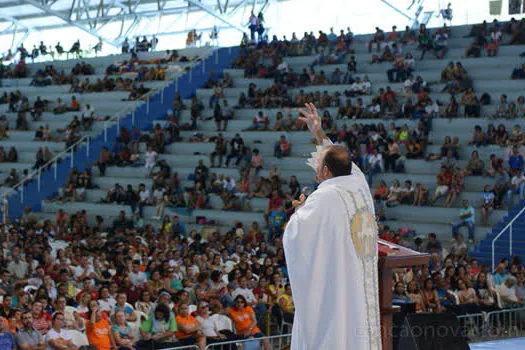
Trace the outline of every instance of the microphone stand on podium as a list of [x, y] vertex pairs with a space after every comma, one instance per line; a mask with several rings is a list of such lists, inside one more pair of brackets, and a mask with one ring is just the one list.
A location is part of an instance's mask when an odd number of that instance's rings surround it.
[[392, 335], [393, 321], [393, 313], [400, 309], [392, 305], [393, 291], [393, 269], [401, 267], [428, 264], [430, 258], [429, 254], [418, 252], [380, 239], [378, 243], [379, 257], [378, 267], [379, 271], [379, 299], [381, 319], [381, 324], [382, 350], [393, 350], [393, 339]]

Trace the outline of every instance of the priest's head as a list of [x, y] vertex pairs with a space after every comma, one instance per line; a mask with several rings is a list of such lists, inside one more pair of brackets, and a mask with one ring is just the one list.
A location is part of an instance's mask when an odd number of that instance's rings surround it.
[[333, 145], [335, 146], [330, 146], [323, 151], [318, 159], [318, 162], [316, 172], [317, 181], [322, 182], [333, 177], [346, 176], [351, 174], [352, 164], [350, 153], [343, 147]]

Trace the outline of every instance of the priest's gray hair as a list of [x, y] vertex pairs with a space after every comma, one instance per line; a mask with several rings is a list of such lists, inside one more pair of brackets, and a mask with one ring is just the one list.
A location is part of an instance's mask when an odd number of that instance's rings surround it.
[[333, 145], [326, 148], [323, 160], [323, 166], [326, 166], [331, 173], [333, 177], [346, 176], [351, 174], [352, 167], [352, 163], [351, 154], [344, 147], [340, 146]]

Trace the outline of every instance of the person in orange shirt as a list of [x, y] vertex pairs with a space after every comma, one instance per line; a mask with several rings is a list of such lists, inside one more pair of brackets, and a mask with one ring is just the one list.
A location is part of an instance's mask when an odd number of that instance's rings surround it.
[[[243, 295], [238, 295], [234, 300], [236, 306], [230, 307], [227, 313], [233, 321], [236, 331], [237, 335], [243, 336], [247, 338], [255, 338], [264, 337], [264, 333], [257, 327], [257, 323], [254, 310], [250, 305], [249, 307], [246, 300]], [[270, 346], [267, 339], [263, 339], [263, 345], [265, 350], [269, 350]]]
[[86, 322], [86, 331], [88, 340], [90, 345], [96, 346], [98, 350], [110, 350], [116, 348], [116, 344], [112, 334], [110, 325], [107, 317], [105, 313], [100, 312], [97, 301], [93, 300], [89, 302], [87, 315], [88, 319]]
[[71, 104], [69, 110], [72, 111], [79, 111], [80, 109], [80, 104], [74, 95], [73, 97], [72, 95], [72, 99]]
[[178, 329], [176, 336], [178, 340], [181, 345], [191, 345], [195, 344], [199, 346], [200, 349], [204, 350], [206, 346], [206, 338], [204, 334], [201, 329], [201, 325], [199, 321], [193, 316], [189, 312], [189, 308], [187, 303], [181, 302], [178, 307], [178, 312], [176, 318]]

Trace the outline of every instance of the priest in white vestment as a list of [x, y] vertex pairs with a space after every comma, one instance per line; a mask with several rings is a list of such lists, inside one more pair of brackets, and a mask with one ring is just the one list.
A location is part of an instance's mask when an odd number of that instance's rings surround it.
[[319, 145], [308, 162], [316, 171], [319, 187], [299, 205], [286, 226], [283, 241], [295, 307], [291, 350], [381, 350], [381, 341], [378, 288], [377, 253], [377, 229], [372, 198], [365, 176], [359, 168], [351, 162], [349, 153], [342, 147], [333, 145], [322, 131], [320, 119], [313, 104], [306, 104], [307, 111], [300, 110], [301, 118], [318, 140]]

